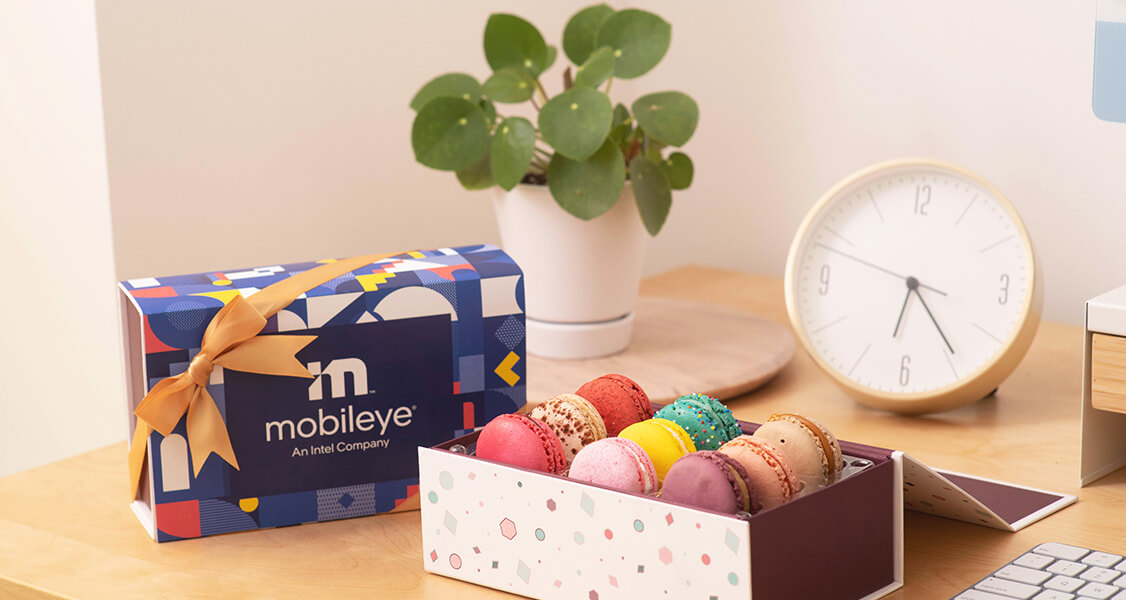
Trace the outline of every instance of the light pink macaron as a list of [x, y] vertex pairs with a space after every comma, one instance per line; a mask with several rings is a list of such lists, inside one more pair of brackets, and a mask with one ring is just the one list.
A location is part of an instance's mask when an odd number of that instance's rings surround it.
[[753, 484], [764, 510], [778, 506], [793, 499], [800, 492], [802, 485], [787, 457], [775, 446], [767, 441], [747, 435], [741, 435], [723, 445], [719, 451], [738, 461], [744, 468]]
[[571, 465], [568, 476], [573, 479], [594, 483], [629, 492], [647, 494], [655, 494], [658, 490], [658, 480], [656, 470], [650, 458], [638, 444], [630, 440], [622, 438], [606, 438], [587, 445], [579, 451]]

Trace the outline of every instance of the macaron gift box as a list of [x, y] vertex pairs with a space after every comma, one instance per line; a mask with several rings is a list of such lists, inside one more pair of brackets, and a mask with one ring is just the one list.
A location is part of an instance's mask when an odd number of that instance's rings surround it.
[[[525, 358], [522, 271], [497, 247], [484, 245], [409, 252], [376, 261], [308, 290], [268, 320], [259, 338], [276, 334], [317, 336], [294, 356], [313, 378], [258, 374], [213, 367], [206, 389], [221, 415], [240, 469], [236, 469], [215, 454], [195, 466], [184, 418], [167, 437], [151, 432], [133, 510], [155, 540], [162, 541], [418, 508], [416, 449], [465, 433], [525, 404]], [[134, 279], [119, 285], [131, 433], [138, 420], [132, 414], [150, 388], [165, 378], [187, 370], [213, 317], [236, 296], [246, 297], [319, 264], [301, 263], [180, 276]]]
[[[903, 585], [903, 508], [907, 508], [1012, 531], [1074, 501], [1072, 497], [967, 476], [937, 472], [901, 452], [841, 441], [847, 473], [839, 482], [748, 518], [693, 508], [654, 497], [621, 491], [473, 457], [476, 432], [431, 448], [419, 448], [424, 566], [428, 571], [532, 598], [673, 598], [782, 600], [787, 599], [851, 600], [880, 598]], [[739, 421], [742, 432], [752, 433], [758, 425]]]

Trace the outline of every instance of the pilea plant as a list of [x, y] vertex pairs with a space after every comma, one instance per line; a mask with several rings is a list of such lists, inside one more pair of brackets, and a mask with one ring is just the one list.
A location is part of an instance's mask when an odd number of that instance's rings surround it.
[[[460, 183], [470, 191], [497, 185], [509, 191], [519, 183], [546, 184], [560, 208], [586, 221], [605, 213], [618, 201], [627, 179], [631, 182], [642, 220], [650, 235], [656, 235], [668, 217], [673, 191], [690, 186], [694, 165], [684, 152], [669, 151], [688, 142], [698, 123], [698, 106], [690, 96], [677, 91], [650, 93], [634, 100], [628, 109], [622, 102], [614, 105], [608, 95], [615, 79], [634, 79], [648, 72], [662, 60], [671, 42], [671, 25], [655, 14], [635, 9], [616, 11], [603, 3], [579, 10], [566, 24], [562, 39], [563, 52], [571, 62], [562, 73], [562, 91], [550, 97], [540, 78], [553, 64], [558, 53], [530, 22], [510, 14], [491, 14], [484, 31], [484, 54], [493, 73], [482, 83], [467, 73], [444, 73], [425, 84], [411, 100], [410, 107], [417, 112], [412, 129], [412, 144], [416, 159], [426, 167], [455, 172]], [[530, 103], [536, 112], [535, 123], [525, 117], [502, 115], [497, 105]]]

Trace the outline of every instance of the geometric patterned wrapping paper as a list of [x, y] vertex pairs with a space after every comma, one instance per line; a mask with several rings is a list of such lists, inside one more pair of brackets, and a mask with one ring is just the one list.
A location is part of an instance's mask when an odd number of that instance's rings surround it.
[[[524, 405], [526, 388], [523, 279], [519, 267], [496, 246], [480, 245], [403, 253], [371, 264], [308, 291], [268, 321], [262, 333], [316, 334], [319, 338], [296, 356], [318, 378], [310, 379], [257, 375], [214, 368], [208, 388], [226, 422], [241, 471], [212, 455], [194, 478], [183, 419], [167, 439], [155, 431], [149, 440], [148, 475], [143, 496], [156, 522], [148, 525], [159, 541], [359, 516], [418, 507], [417, 446], [429, 446], [474, 430], [498, 414], [512, 412]], [[153, 384], [184, 371], [199, 349], [205, 327], [223, 305], [237, 295], [248, 296], [265, 287], [320, 264], [313, 262], [122, 281], [123, 314], [134, 322], [125, 326], [131, 412]]]

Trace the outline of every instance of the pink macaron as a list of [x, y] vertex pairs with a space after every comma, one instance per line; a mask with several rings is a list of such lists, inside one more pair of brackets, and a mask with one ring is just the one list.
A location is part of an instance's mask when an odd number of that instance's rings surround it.
[[638, 444], [630, 440], [622, 438], [607, 438], [593, 442], [579, 451], [571, 465], [569, 476], [573, 479], [594, 483], [629, 492], [645, 494], [655, 494], [658, 489], [657, 472], [650, 458]]
[[514, 413], [500, 415], [489, 422], [480, 432], [476, 445], [476, 455], [482, 458], [529, 469], [551, 473], [562, 473], [566, 468], [565, 452], [562, 443], [553, 431], [543, 422], [523, 414]]
[[723, 445], [719, 451], [738, 461], [744, 468], [756, 492], [764, 510], [778, 506], [793, 499], [801, 490], [802, 485], [787, 457], [775, 446], [767, 441], [747, 435], [741, 435]]

